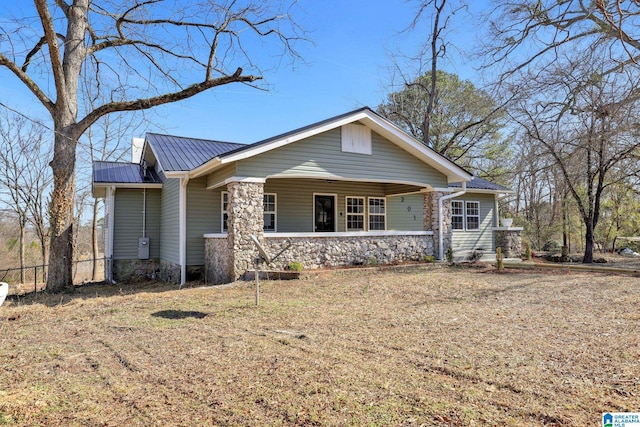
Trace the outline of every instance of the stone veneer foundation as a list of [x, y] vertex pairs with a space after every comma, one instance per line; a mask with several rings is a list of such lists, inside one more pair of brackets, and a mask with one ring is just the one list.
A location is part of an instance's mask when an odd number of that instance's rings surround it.
[[141, 259], [126, 259], [122, 260], [112, 260], [112, 278], [117, 282], [135, 282], [152, 278], [154, 273], [158, 267], [159, 263], [158, 259], [139, 260]]
[[[291, 242], [291, 247], [283, 252], [277, 260], [267, 267], [273, 270], [284, 270], [292, 262], [299, 262], [307, 269], [361, 265], [379, 265], [410, 261], [423, 261], [425, 256], [434, 254], [433, 235], [429, 232], [403, 232], [396, 234], [351, 236], [328, 235], [316, 236], [303, 235], [299, 236], [285, 234], [281, 236], [264, 234], [263, 244], [269, 255], [275, 256]], [[240, 274], [237, 270], [234, 274], [229, 266], [230, 255], [227, 249], [227, 239], [223, 236], [205, 238], [206, 266], [207, 281], [216, 284], [227, 283], [244, 276], [247, 271], [252, 271], [255, 267], [254, 262], [258, 254], [254, 246], [245, 256], [253, 262]]]

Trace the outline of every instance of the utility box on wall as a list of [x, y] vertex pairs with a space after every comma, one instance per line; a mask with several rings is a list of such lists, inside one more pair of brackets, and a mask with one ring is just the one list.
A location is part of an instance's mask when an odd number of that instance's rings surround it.
[[150, 255], [149, 244], [149, 238], [147, 237], [141, 237], [143, 238], [139, 238], [138, 253], [138, 259], [149, 259]]

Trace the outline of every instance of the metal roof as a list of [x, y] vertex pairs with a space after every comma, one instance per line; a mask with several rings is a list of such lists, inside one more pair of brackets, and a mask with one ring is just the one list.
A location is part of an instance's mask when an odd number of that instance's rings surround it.
[[[466, 183], [466, 187], [468, 190], [471, 189], [487, 190], [499, 192], [513, 192], [510, 189], [478, 177], [473, 177], [472, 180]], [[449, 187], [460, 188], [462, 187], [461, 182], [451, 183], [450, 182]]]
[[147, 133], [147, 140], [162, 167], [166, 171], [189, 171], [220, 155], [247, 146], [242, 144], [209, 140], [151, 133]]
[[93, 183], [100, 183], [133, 184], [154, 184], [162, 182], [155, 170], [151, 167], [147, 168], [147, 178], [143, 177], [143, 172], [140, 164], [116, 162], [105, 161], [93, 161]]

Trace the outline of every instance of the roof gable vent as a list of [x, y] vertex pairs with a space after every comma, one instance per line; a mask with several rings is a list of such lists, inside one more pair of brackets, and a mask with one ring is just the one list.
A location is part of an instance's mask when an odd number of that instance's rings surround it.
[[368, 127], [356, 124], [348, 124], [341, 127], [341, 136], [342, 152], [346, 152], [372, 155], [371, 131]]

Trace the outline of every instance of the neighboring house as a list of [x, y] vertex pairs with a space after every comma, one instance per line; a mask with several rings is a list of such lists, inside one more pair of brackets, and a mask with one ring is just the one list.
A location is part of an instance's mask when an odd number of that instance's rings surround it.
[[[497, 197], [508, 189], [474, 177], [467, 171], [429, 148], [368, 108], [364, 108], [249, 145], [147, 133], [145, 140], [134, 139], [133, 163], [94, 162], [93, 196], [106, 199], [105, 254], [113, 260], [105, 272], [111, 280], [125, 280], [133, 276], [155, 276], [165, 280], [183, 283], [201, 277], [211, 283], [223, 283], [235, 280], [254, 268], [257, 251], [249, 236], [256, 235], [271, 254], [292, 243], [272, 268], [283, 268], [295, 260], [309, 268], [391, 263], [423, 259], [427, 254], [442, 259], [449, 246], [455, 251], [481, 249], [493, 253], [498, 224]], [[519, 229], [508, 229], [507, 234], [515, 236], [519, 246]]]

